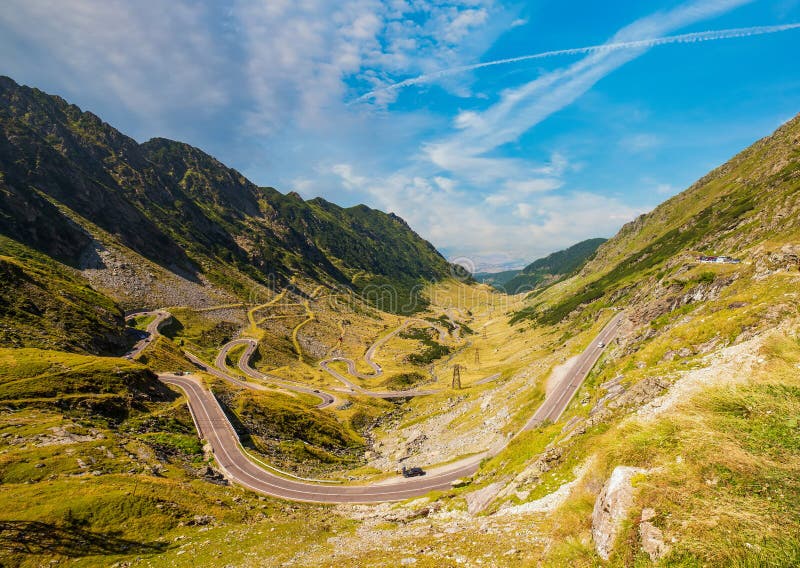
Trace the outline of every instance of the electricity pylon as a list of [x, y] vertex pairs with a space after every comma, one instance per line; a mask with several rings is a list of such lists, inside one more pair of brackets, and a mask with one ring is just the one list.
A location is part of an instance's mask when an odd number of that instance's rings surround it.
[[461, 377], [460, 373], [462, 366], [459, 364], [454, 364], [453, 369], [452, 388], [455, 390], [461, 390]]

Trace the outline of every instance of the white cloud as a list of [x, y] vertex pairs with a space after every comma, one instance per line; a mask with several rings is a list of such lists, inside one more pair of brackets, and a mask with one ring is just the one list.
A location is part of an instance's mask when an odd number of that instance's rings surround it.
[[514, 215], [520, 218], [525, 219], [529, 219], [533, 216], [534, 210], [533, 206], [529, 204], [525, 203], [518, 203], [515, 208]]
[[[496, 160], [481, 157], [486, 153], [507, 143], [515, 141], [524, 133], [576, 100], [608, 74], [647, 51], [648, 45], [626, 50], [595, 51], [568, 67], [549, 72], [519, 87], [503, 91], [499, 101], [482, 112], [461, 113], [457, 122], [459, 130], [448, 138], [427, 145], [426, 149], [431, 161], [448, 170], [453, 164], [466, 163], [474, 170], [480, 170], [482, 162], [492, 168]], [[753, 0], [695, 0], [667, 12], [660, 12], [636, 21], [617, 32], [607, 43], [629, 42], [657, 36], [728, 11]], [[458, 161], [453, 160], [452, 156], [458, 156]]]
[[355, 174], [352, 167], [348, 164], [337, 164], [331, 167], [332, 174], [333, 173], [340, 177], [345, 187], [349, 189], [360, 189], [368, 182], [367, 178]]
[[[624, 222], [640, 212], [615, 198], [575, 190], [568, 177], [579, 167], [566, 158], [571, 149], [552, 153], [547, 161], [507, 157], [505, 149], [537, 125], [582, 96], [599, 81], [655, 44], [626, 44], [625, 49], [594, 49], [579, 61], [502, 92], [475, 94], [460, 112], [396, 111], [389, 106], [399, 91], [379, 91], [400, 76], [428, 74], [453, 95], [471, 96], [471, 77], [437, 75], [442, 68], [468, 70], [502, 32], [523, 24], [494, 0], [236, 0], [225, 15], [210, 6], [183, 0], [168, 3], [76, 0], [7, 0], [0, 12], [0, 60], [11, 74], [33, 74], [35, 60], [44, 61], [42, 75], [75, 92], [92, 90], [147, 121], [169, 120], [172, 115], [208, 113], [225, 106], [247, 116], [240, 133], [247, 142], [258, 141], [259, 161], [261, 181], [286, 183], [308, 197], [318, 192], [335, 199], [336, 193], [399, 213], [420, 233], [453, 255], [529, 260], [593, 235], [609, 236]], [[752, 0], [695, 0], [672, 10], [651, 15], [621, 29], [607, 43], [619, 45], [661, 35], [727, 11]], [[619, 142], [635, 152], [660, 143], [654, 135], [641, 134]], [[365, 85], [378, 93], [368, 106], [346, 105], [356, 90], [363, 92]], [[47, 54], [31, 58], [25, 52], [25, 45]], [[672, 192], [671, 186], [651, 184], [656, 192]]]
[[445, 192], [448, 193], [454, 193], [456, 186], [456, 182], [452, 179], [440, 176], [435, 176], [433, 179], [437, 186]]
[[510, 180], [505, 182], [504, 186], [507, 191], [514, 194], [525, 194], [545, 192], [555, 190], [563, 186], [563, 181], [552, 178], [539, 178], [541, 179], [517, 180]]
[[644, 212], [641, 208], [630, 207], [617, 199], [587, 192], [549, 193], [531, 193], [526, 201], [513, 200], [507, 193], [491, 194], [483, 199], [442, 188], [437, 179], [431, 180], [408, 173], [397, 173], [384, 177], [363, 175], [349, 164], [334, 171], [347, 186], [356, 178], [360, 185], [350, 187], [384, 210], [395, 212], [408, 221], [423, 237], [432, 241], [451, 257], [468, 257], [477, 265], [495, 264], [501, 255], [506, 263], [524, 263], [587, 238], [598, 236], [611, 236], [625, 222]]
[[[249, 128], [265, 133], [273, 133], [287, 124], [298, 123], [303, 127], [315, 128], [334, 120], [346, 111], [345, 98], [349, 88], [348, 81], [359, 81], [377, 87], [388, 82], [388, 77], [397, 73], [423, 72], [437, 65], [452, 65], [463, 61], [473, 54], [474, 45], [467, 49], [462, 44], [466, 37], [487, 24], [492, 4], [491, 0], [463, 0], [442, 4], [433, 0], [387, 3], [376, 0], [301, 0], [294, 2], [240, 0], [234, 4], [233, 14], [243, 37], [248, 87], [254, 99]], [[393, 94], [387, 94], [376, 101], [380, 107], [395, 99]], [[477, 42], [485, 48], [488, 42]]]
[[[209, 12], [201, 5], [179, 0], [171, 2], [168, 9], [158, 2], [131, 3], [120, 0], [75, 0], [68, 2], [60, 0], [6, 0], [0, 13], [0, 53], [5, 72], [24, 82], [44, 76], [46, 81], [60, 86], [61, 92], [80, 94], [83, 101], [105, 97], [150, 124], [167, 119], [170, 114], [188, 109], [203, 114], [220, 108], [230, 100], [228, 88], [222, 74], [224, 57], [208, 30]], [[28, 46], [24, 52], [18, 52], [20, 45]]]

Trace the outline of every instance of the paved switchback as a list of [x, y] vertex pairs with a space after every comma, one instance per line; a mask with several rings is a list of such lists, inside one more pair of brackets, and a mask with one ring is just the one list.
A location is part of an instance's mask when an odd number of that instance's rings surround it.
[[137, 316], [147, 315], [155, 315], [154, 320], [150, 322], [146, 328], [146, 336], [137, 342], [129, 352], [124, 357], [132, 360], [136, 358], [156, 339], [159, 334], [159, 330], [162, 325], [172, 317], [170, 313], [164, 310], [157, 310], [155, 311], [142, 311], [129, 313], [125, 318], [127, 320]]
[[410, 479], [398, 478], [396, 482], [385, 482], [381, 484], [336, 486], [317, 484], [289, 479], [268, 471], [257, 465], [244, 454], [236, 434], [213, 394], [203, 388], [198, 380], [188, 377], [163, 374], [158, 377], [167, 384], [177, 386], [186, 393], [192, 414], [200, 434], [211, 446], [218, 465], [232, 481], [257, 492], [275, 497], [296, 501], [327, 503], [372, 503], [401, 500], [426, 494], [431, 491], [449, 489], [454, 480], [471, 475], [476, 471], [483, 455], [471, 457], [439, 474], [432, 471], [429, 475]]
[[[250, 489], [267, 495], [297, 501], [328, 503], [371, 503], [402, 500], [423, 495], [431, 491], [448, 489], [454, 480], [470, 476], [477, 471], [481, 460], [499, 453], [505, 446], [490, 449], [483, 453], [450, 465], [437, 472], [433, 469], [425, 476], [410, 479], [400, 478], [396, 480], [365, 485], [334, 486], [317, 484], [288, 479], [259, 467], [244, 454], [235, 432], [213, 394], [203, 388], [199, 381], [189, 377], [164, 374], [158, 376], [165, 383], [181, 388], [186, 393], [190, 410], [200, 434], [211, 446], [218, 463], [232, 481]], [[618, 313], [589, 345], [574, 366], [551, 395], [539, 408], [523, 430], [534, 428], [546, 420], [557, 420], [600, 356], [603, 349], [597, 346], [601, 342], [608, 344], [616, 337], [623, 315]]]
[[268, 373], [263, 373], [251, 367], [249, 362], [258, 347], [257, 341], [249, 338], [241, 338], [229, 342], [222, 347], [215, 361], [216, 368], [225, 374], [229, 374], [226, 360], [230, 350], [241, 345], [246, 345], [245, 349], [239, 358], [237, 366], [245, 375], [253, 379], [271, 382], [287, 390], [307, 394], [322, 400], [316, 408], [324, 408], [335, 403], [337, 399], [334, 395], [319, 389], [315, 389]]

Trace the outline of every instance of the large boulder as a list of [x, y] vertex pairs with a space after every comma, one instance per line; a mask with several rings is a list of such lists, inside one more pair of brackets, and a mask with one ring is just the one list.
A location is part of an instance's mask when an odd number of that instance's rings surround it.
[[606, 561], [609, 557], [620, 530], [622, 522], [626, 518], [633, 503], [634, 492], [631, 480], [636, 474], [645, 473], [645, 469], [626, 466], [618, 466], [614, 470], [595, 502], [592, 519], [592, 533], [597, 553]]

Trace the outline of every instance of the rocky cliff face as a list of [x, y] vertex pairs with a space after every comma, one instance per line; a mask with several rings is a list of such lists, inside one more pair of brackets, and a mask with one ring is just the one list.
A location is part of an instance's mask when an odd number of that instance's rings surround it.
[[451, 267], [439, 253], [397, 217], [362, 206], [344, 209], [319, 199], [306, 202], [299, 196], [259, 187], [204, 152], [183, 143], [157, 138], [140, 145], [98, 118], [59, 98], [19, 85], [9, 78], [0, 77], [0, 213], [3, 219], [1, 233], [72, 266], [79, 267], [96, 244], [94, 238], [123, 247], [183, 278], [200, 283], [205, 275], [216, 275], [215, 284], [229, 289], [242, 288], [249, 281], [269, 286], [285, 285], [292, 276], [302, 276], [323, 283], [359, 288], [372, 282], [398, 284], [405, 289], [422, 280], [448, 277]]

